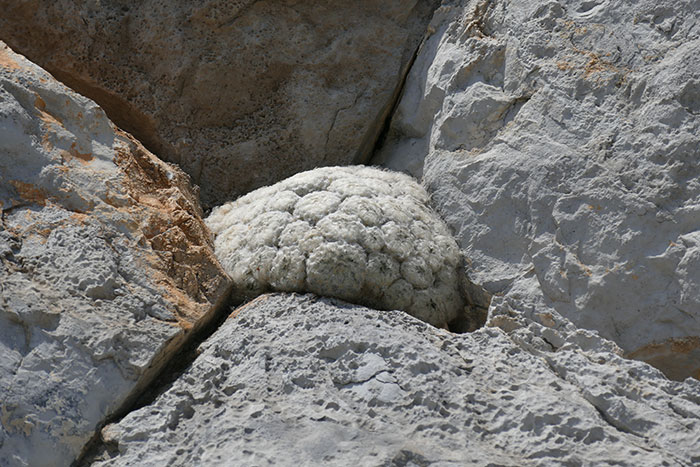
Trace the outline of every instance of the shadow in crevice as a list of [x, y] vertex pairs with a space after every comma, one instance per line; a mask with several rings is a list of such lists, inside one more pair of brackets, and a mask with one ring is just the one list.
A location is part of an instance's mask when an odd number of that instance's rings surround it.
[[209, 317], [202, 318], [199, 326], [190, 331], [184, 338], [177, 351], [163, 357], [168, 359], [157, 371], [156, 375], [138, 387], [122, 406], [96, 428], [94, 436], [85, 446], [80, 456], [73, 462], [72, 467], [81, 467], [88, 466], [97, 461], [108, 460], [118, 454], [118, 446], [115, 442], [103, 439], [101, 431], [104, 427], [118, 422], [130, 413], [153, 403], [158, 397], [169, 389], [173, 384], [191, 365], [199, 354], [199, 346], [211, 336], [229, 317], [232, 310], [242, 304], [233, 298], [230, 288], [218, 305], [213, 308]]
[[460, 293], [466, 305], [463, 313], [448, 323], [448, 330], [454, 333], [461, 333], [472, 332], [482, 327], [486, 324], [489, 306], [490, 306], [492, 295], [482, 287], [472, 282], [467, 275], [467, 261], [463, 256], [459, 267], [463, 274], [461, 274], [460, 287]]

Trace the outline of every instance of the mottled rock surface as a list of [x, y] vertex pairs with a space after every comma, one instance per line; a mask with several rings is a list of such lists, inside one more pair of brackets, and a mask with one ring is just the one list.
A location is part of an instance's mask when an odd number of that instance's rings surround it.
[[582, 327], [595, 330], [618, 343], [629, 355], [650, 361], [671, 377], [700, 376], [700, 118], [700, 3], [696, 0], [674, 1], [516, 1], [446, 1], [434, 16], [431, 33], [413, 66], [384, 146], [376, 158], [386, 166], [424, 176], [424, 184], [471, 261], [470, 278], [503, 297], [492, 302], [492, 310], [510, 306], [517, 309], [555, 310]]
[[0, 44], [0, 466], [69, 465], [81, 451], [99, 423], [143, 389], [158, 368], [180, 346], [188, 330], [207, 321], [228, 288], [228, 279], [214, 256], [211, 240], [185, 173], [158, 160], [131, 137], [115, 128], [98, 105], [61, 85], [52, 76]]
[[159, 0], [91, 1], [0, 0], [0, 38], [75, 89], [98, 102], [116, 124], [129, 131], [160, 157], [179, 164], [202, 189], [202, 202], [209, 206], [231, 200], [253, 189], [315, 167], [363, 162], [370, 155], [409, 62], [424, 34], [437, 0], [406, 0], [339, 2], [326, 0], [309, 3], [284, 0], [188, 1], [163, 2]]
[[205, 221], [215, 236], [215, 253], [233, 280], [235, 294], [242, 299], [249, 299], [267, 291], [312, 292], [322, 296], [334, 297], [379, 309], [400, 309], [436, 326], [471, 331], [483, 324], [488, 297], [469, 292], [478, 290], [467, 279], [461, 254], [447, 226], [430, 207], [428, 194], [412, 177], [399, 173], [362, 166], [321, 168], [301, 173], [274, 185], [256, 190], [235, 201], [214, 209]]
[[690, 378], [684, 383], [670, 381], [649, 365], [619, 357], [617, 345], [551, 316], [539, 322], [503, 316], [501, 321], [509, 329], [483, 328], [471, 334], [454, 334], [432, 327], [398, 311], [382, 312], [328, 299], [280, 294], [263, 296], [236, 311], [203, 347], [195, 363], [156, 401], [102, 430], [108, 445], [93, 461], [93, 465], [252, 465], [372, 465], [507, 465], [622, 465], [629, 466], [688, 465], [700, 462], [700, 382]]

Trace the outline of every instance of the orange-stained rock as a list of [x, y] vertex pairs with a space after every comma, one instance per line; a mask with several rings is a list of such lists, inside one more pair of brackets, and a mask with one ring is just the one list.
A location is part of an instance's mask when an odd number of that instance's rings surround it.
[[626, 355], [627, 357], [642, 360], [658, 368], [662, 368], [665, 374], [671, 379], [682, 380], [690, 376], [700, 380], [700, 336], [682, 338], [673, 338], [667, 339], [661, 342], [649, 344]]
[[67, 465], [74, 461], [100, 424], [135, 397], [151, 381], [167, 359], [179, 350], [191, 332], [209, 322], [226, 299], [230, 281], [214, 256], [211, 235], [204, 224], [196, 192], [181, 169], [158, 160], [135, 139], [112, 124], [98, 105], [55, 81], [53, 77], [0, 42], [0, 272], [0, 458], [12, 465]]

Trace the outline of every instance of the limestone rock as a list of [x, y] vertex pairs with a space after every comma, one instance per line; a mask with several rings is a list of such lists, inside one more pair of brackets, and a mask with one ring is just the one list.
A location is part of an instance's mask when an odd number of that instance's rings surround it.
[[131, 132], [159, 157], [179, 164], [201, 187], [203, 204], [212, 206], [313, 167], [359, 163], [367, 159], [392, 105], [401, 80], [422, 37], [438, 0], [405, 0], [342, 2], [326, 0], [309, 3], [283, 0], [246, 0], [231, 2], [219, 0], [162, 2], [158, 0], [92, 1], [1, 0], [0, 38], [78, 91], [98, 102], [117, 125]]
[[626, 466], [691, 465], [700, 462], [700, 382], [690, 378], [683, 383], [670, 381], [648, 364], [620, 358], [618, 346], [553, 315], [540, 322], [502, 315], [503, 328], [483, 328], [471, 334], [454, 334], [427, 325], [398, 311], [380, 312], [330, 299], [278, 294], [266, 295], [237, 310], [202, 348], [194, 364], [155, 402], [132, 413], [102, 431], [106, 443], [91, 465], [105, 466], [208, 465], [497, 465], [514, 466], [545, 465], [619, 465]]
[[471, 261], [470, 278], [502, 297], [492, 303], [492, 314], [500, 307], [557, 311], [584, 328], [593, 329], [618, 343], [629, 355], [646, 359], [674, 378], [700, 374], [700, 154], [700, 26], [697, 1], [555, 1], [509, 2], [445, 1], [434, 17], [431, 32], [412, 69], [385, 144], [377, 157], [385, 166], [419, 175]]
[[227, 292], [228, 280], [214, 256], [210, 235], [202, 220], [196, 197], [183, 171], [159, 161], [131, 137], [115, 128], [98, 105], [61, 85], [53, 77], [0, 43], [0, 423], [0, 466], [70, 465], [93, 435], [97, 426], [141, 391], [164, 362], [181, 345], [189, 330], [207, 321]]
[[380, 309], [400, 309], [436, 326], [473, 330], [482, 325], [477, 306], [488, 307], [488, 298], [479, 303], [468, 296], [469, 284], [457, 245], [448, 228], [430, 207], [428, 194], [414, 179], [403, 174], [362, 166], [320, 168], [298, 174], [274, 185], [256, 190], [232, 202], [215, 208], [205, 221], [215, 235], [215, 252], [233, 281], [236, 294], [242, 299], [249, 299], [267, 291], [308, 292], [334, 297]]

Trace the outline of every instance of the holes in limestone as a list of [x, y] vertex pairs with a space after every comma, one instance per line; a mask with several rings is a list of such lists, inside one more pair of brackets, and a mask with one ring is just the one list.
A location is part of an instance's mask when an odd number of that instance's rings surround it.
[[588, 12], [594, 8], [599, 6], [602, 3], [598, 1], [583, 1], [577, 10], [578, 13], [584, 13]]
[[678, 97], [679, 103], [690, 113], [694, 115], [700, 114], [700, 81], [691, 81], [686, 84]]
[[326, 409], [336, 411], [340, 409], [340, 407], [337, 403], [333, 402], [328, 402], [325, 406]]
[[225, 387], [222, 391], [226, 396], [230, 396], [236, 392], [244, 388], [246, 386], [242, 384], [235, 384], [237, 385], [233, 385]]
[[607, 0], [590, 0], [586, 1], [583, 1], [579, 3], [578, 7], [573, 14], [577, 17], [583, 19], [590, 18], [602, 12], [605, 8], [608, 2]]

